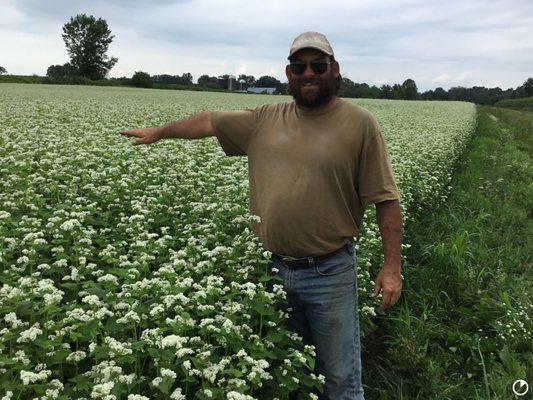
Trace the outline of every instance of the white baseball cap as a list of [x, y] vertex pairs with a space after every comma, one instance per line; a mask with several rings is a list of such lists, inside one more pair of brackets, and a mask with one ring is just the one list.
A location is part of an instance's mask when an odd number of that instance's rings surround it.
[[324, 53], [329, 56], [334, 56], [334, 54], [331, 46], [325, 35], [318, 32], [304, 32], [295, 38], [291, 47], [290, 52], [288, 57], [289, 59], [298, 51], [305, 48], [312, 48], [320, 51]]

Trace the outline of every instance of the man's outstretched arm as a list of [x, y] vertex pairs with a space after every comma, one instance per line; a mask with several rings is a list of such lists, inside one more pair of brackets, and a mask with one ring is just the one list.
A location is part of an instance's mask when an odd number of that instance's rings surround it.
[[155, 127], [128, 130], [120, 133], [123, 135], [137, 137], [132, 144], [148, 144], [153, 143], [161, 139], [179, 138], [186, 139], [198, 139], [215, 135], [210, 112], [202, 112], [189, 118], [173, 122], [168, 124]]
[[374, 289], [372, 295], [375, 296], [383, 289], [383, 295], [380, 307], [383, 310], [390, 307], [396, 303], [400, 296], [403, 285], [401, 275], [401, 253], [402, 231], [402, 223], [401, 212], [398, 200], [390, 200], [374, 204], [376, 207], [377, 221], [381, 234], [384, 259], [384, 263], [375, 281]]

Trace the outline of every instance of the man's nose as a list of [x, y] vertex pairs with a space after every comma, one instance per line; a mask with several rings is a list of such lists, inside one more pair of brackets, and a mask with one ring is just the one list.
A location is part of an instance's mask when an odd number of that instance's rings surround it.
[[306, 68], [303, 75], [305, 79], [306, 78], [310, 78], [314, 76], [315, 74], [312, 69], [310, 63], [308, 63], [307, 65], [306, 63]]

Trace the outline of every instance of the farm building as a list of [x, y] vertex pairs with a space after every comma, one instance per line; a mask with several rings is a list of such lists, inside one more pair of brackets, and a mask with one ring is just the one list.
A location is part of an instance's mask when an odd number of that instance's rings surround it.
[[217, 79], [219, 86], [223, 89], [229, 90], [231, 91], [236, 89], [236, 83], [237, 81], [235, 76], [231, 75], [222, 75], [224, 76], [219, 76]]
[[249, 93], [266, 94], [273, 94], [276, 90], [276, 88], [272, 87], [251, 87], [247, 89], [248, 94]]

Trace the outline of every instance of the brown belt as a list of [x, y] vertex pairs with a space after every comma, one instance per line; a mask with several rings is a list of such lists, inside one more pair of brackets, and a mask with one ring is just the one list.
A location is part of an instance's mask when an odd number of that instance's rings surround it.
[[316, 264], [330, 257], [346, 248], [350, 242], [349, 242], [337, 250], [323, 255], [317, 256], [300, 257], [300, 258], [293, 257], [280, 255], [273, 253], [273, 257], [277, 258], [282, 262], [289, 268], [293, 269], [297, 269], [306, 268]]

